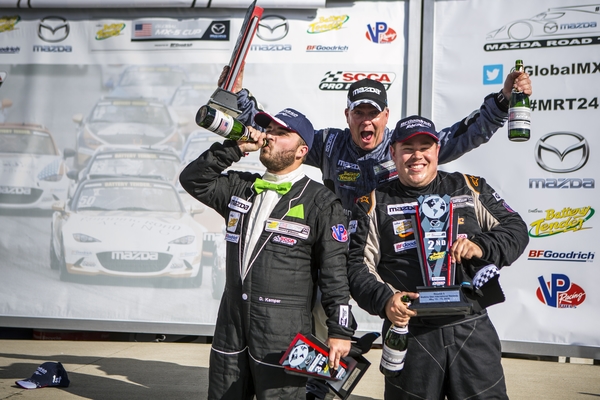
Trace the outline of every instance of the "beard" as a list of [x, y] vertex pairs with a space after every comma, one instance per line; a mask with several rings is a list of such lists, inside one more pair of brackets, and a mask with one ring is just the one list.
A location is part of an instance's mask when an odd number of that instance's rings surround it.
[[[296, 150], [288, 150], [276, 152], [272, 152], [272, 148], [264, 148], [261, 153], [259, 158], [262, 164], [266, 167], [268, 172], [277, 172], [281, 171], [285, 169], [294, 163]], [[265, 152], [270, 150], [270, 153]]]

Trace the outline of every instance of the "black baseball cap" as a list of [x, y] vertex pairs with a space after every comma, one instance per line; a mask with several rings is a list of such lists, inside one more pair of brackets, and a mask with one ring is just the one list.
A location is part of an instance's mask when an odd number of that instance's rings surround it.
[[369, 78], [365, 78], [353, 83], [348, 90], [347, 107], [349, 110], [353, 110], [357, 106], [364, 103], [371, 104], [381, 112], [387, 107], [387, 94], [384, 86], [382, 83]]
[[33, 389], [47, 387], [68, 387], [70, 382], [66, 371], [60, 362], [46, 362], [41, 364], [30, 378], [25, 380], [20, 380], [15, 382], [17, 385], [26, 389]]
[[439, 143], [439, 135], [433, 122], [426, 118], [417, 115], [413, 115], [400, 120], [397, 124], [392, 134], [392, 143], [397, 142], [403, 142], [419, 134], [426, 134], [433, 138]]
[[312, 124], [305, 115], [291, 108], [286, 108], [278, 113], [274, 116], [264, 112], [260, 112], [255, 115], [254, 120], [258, 125], [266, 129], [272, 121], [280, 126], [295, 132], [300, 135], [310, 150], [312, 146], [314, 137], [314, 129]]

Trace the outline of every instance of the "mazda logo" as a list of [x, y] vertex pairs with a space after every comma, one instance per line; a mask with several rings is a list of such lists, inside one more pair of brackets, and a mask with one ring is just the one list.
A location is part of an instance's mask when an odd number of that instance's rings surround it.
[[215, 23], [211, 28], [212, 33], [217, 35], [221, 35], [225, 33], [226, 29], [226, 25], [221, 23]]
[[50, 16], [45, 18], [40, 21], [38, 28], [38, 37], [44, 41], [53, 43], [60, 42], [64, 40], [68, 37], [70, 31], [70, 27], [66, 19], [59, 17]]
[[289, 24], [287, 20], [283, 17], [275, 15], [269, 15], [262, 18], [259, 23], [257, 30], [257, 36], [261, 39], [265, 41], [275, 41], [280, 40], [287, 36], [289, 29]]
[[[576, 171], [583, 167], [588, 161], [590, 152], [587, 140], [581, 134], [570, 132], [553, 132], [547, 134], [540, 138], [536, 144], [535, 151], [535, 158], [538, 165], [543, 169], [549, 172], [558, 173], [567, 173]], [[562, 165], [567, 163], [567, 167]]]

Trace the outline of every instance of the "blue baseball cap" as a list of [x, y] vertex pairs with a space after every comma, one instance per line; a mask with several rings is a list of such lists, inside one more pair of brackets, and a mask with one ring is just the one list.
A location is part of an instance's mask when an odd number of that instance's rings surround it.
[[413, 115], [400, 120], [397, 124], [392, 134], [392, 143], [399, 142], [403, 142], [419, 134], [426, 134], [433, 138], [439, 143], [439, 135], [433, 122], [426, 118], [417, 115]]
[[312, 146], [314, 137], [314, 129], [312, 124], [305, 115], [291, 108], [286, 108], [278, 113], [274, 116], [264, 112], [260, 112], [255, 115], [254, 120], [257, 124], [263, 128], [267, 128], [271, 122], [273, 122], [282, 127], [297, 133], [305, 142], [310, 150]]
[[17, 385], [26, 389], [33, 389], [47, 387], [68, 387], [70, 382], [66, 371], [60, 362], [46, 362], [41, 364], [30, 378], [25, 380], [20, 380], [15, 382]]

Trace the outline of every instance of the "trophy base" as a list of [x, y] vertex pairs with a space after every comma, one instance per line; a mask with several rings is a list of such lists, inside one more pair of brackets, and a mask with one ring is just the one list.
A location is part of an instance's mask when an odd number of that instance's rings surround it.
[[241, 114], [241, 111], [237, 107], [237, 95], [233, 93], [221, 88], [217, 88], [209, 100], [207, 104], [208, 105], [225, 113], [234, 117], [234, 118]]
[[432, 287], [418, 286], [417, 290], [419, 297], [411, 302], [409, 309], [417, 311], [417, 317], [467, 315], [471, 313], [473, 307], [472, 303], [468, 301], [462, 292], [459, 285], [452, 286]]

